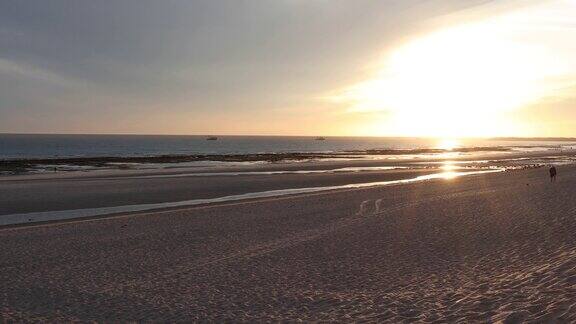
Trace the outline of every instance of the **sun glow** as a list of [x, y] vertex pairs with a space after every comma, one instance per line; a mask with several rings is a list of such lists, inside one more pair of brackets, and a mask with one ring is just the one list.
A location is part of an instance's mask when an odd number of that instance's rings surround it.
[[373, 79], [356, 84], [338, 93], [331, 99], [348, 104], [351, 112], [386, 112], [389, 116], [387, 122], [380, 126], [382, 134], [391, 134], [411, 136], [458, 137], [475, 136], [498, 136], [518, 134], [518, 126], [514, 124], [514, 112], [549, 95], [556, 89], [558, 80], [567, 73], [568, 68], [558, 55], [540, 43], [525, 41], [518, 37], [517, 28], [540, 13], [538, 8], [490, 18], [483, 21], [458, 26], [436, 32], [404, 44], [387, 56], [383, 65]]
[[459, 146], [460, 144], [460, 142], [458, 140], [454, 139], [443, 139], [438, 143], [437, 148], [450, 151]]

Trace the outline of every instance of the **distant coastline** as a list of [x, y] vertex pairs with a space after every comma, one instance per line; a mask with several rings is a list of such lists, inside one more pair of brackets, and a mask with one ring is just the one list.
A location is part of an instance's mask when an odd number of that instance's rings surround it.
[[548, 141], [565, 142], [569, 142], [576, 141], [576, 137], [492, 137], [491, 139], [495, 140], [504, 141]]

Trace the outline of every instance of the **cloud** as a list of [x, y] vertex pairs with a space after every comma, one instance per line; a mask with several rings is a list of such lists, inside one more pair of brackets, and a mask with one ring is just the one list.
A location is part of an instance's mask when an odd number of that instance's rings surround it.
[[45, 82], [51, 85], [62, 87], [71, 87], [77, 85], [77, 83], [62, 76], [47, 70], [27, 64], [24, 64], [9, 60], [0, 58], [0, 77], [8, 75], [8, 77], [13, 77], [27, 79], [31, 81], [36, 81]]
[[[268, 1], [208, 0], [185, 1], [181, 0], [124, 0], [112, 2], [92, 1], [45, 0], [40, 2], [6, 1], [0, 3], [0, 99], [0, 131], [65, 131], [72, 129], [70, 115], [80, 116], [74, 123], [74, 130], [85, 128], [95, 132], [110, 132], [109, 123], [101, 118], [102, 111], [115, 115], [121, 126], [123, 120], [128, 132], [134, 130], [134, 120], [163, 113], [167, 122], [161, 127], [147, 124], [148, 131], [138, 126], [137, 132], [161, 133], [171, 132], [170, 125], [175, 129], [197, 131], [195, 127], [187, 128], [186, 120], [214, 120], [217, 112], [236, 116], [256, 114], [275, 119], [283, 116], [280, 112], [295, 111], [290, 120], [293, 134], [304, 130], [298, 126], [298, 114], [318, 108], [317, 96], [324, 91], [349, 84], [366, 74], [365, 66], [400, 41], [430, 26], [425, 22], [460, 10], [486, 4], [485, 0], [460, 1], [456, 0], [432, 1], [410, 0], [336, 0], [326, 1], [272, 0]], [[21, 125], [17, 123], [25, 114], [33, 116], [49, 116], [55, 121], [48, 126], [42, 123]], [[262, 129], [262, 125], [246, 126], [245, 132]], [[228, 125], [223, 123], [219, 126], [224, 130]], [[334, 113], [340, 113], [336, 105]]]

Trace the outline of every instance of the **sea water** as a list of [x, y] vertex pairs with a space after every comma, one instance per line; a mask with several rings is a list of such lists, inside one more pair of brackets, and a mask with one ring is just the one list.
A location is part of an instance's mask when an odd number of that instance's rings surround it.
[[[0, 134], [0, 159], [56, 158], [73, 157], [156, 156], [160, 155], [223, 154], [294, 153], [324, 153], [371, 150], [403, 150], [437, 148], [443, 148], [446, 139], [419, 138], [367, 137], [326, 137], [323, 141], [314, 137], [294, 136], [217, 136], [217, 140], [207, 140], [208, 136], [187, 135], [179, 136], [149, 135], [48, 135], [26, 134]], [[463, 139], [452, 142], [461, 147], [509, 147], [522, 150], [535, 150], [576, 146], [576, 141], [511, 140], [493, 139]]]

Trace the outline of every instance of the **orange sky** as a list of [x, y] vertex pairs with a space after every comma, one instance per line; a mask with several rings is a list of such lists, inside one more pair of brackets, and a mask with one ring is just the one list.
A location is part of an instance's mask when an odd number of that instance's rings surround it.
[[258, 1], [179, 4], [172, 6], [146, 1], [122, 6], [79, 5], [66, 11], [59, 10], [58, 5], [31, 7], [16, 3], [0, 4], [0, 46], [10, 49], [0, 55], [0, 132], [40, 133], [222, 134], [461, 137], [472, 136], [576, 136], [576, 87], [576, 0], [471, 2], [466, 5], [459, 1], [320, 1], [313, 2], [274, 0], [264, 3]]

